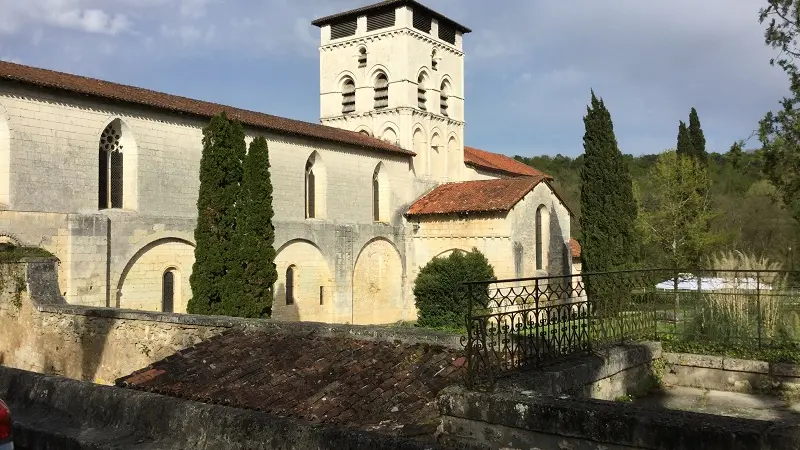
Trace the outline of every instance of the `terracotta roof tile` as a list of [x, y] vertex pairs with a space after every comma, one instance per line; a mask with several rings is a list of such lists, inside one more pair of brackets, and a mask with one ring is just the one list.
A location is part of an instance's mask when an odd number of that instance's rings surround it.
[[542, 176], [552, 181], [552, 177], [536, 169], [505, 155], [490, 152], [472, 147], [464, 146], [464, 159], [466, 164], [479, 168], [503, 173], [514, 176]]
[[376, 138], [353, 132], [322, 125], [217, 104], [106, 81], [7, 62], [0, 60], [0, 78], [46, 88], [58, 89], [84, 95], [147, 106], [174, 112], [209, 118], [225, 110], [231, 118], [241, 121], [244, 124], [274, 132], [300, 136], [362, 147], [387, 152], [414, 156], [412, 152]]
[[525, 176], [512, 178], [448, 183], [439, 186], [412, 204], [406, 215], [410, 216], [437, 214], [508, 211], [539, 183], [545, 179], [543, 176], [534, 177]]
[[237, 329], [221, 334], [118, 380], [116, 385], [191, 400], [259, 410], [279, 416], [307, 420], [313, 423], [333, 423], [355, 428], [387, 431], [399, 429], [401, 434], [425, 426], [439, 415], [434, 401], [442, 388], [460, 381], [465, 371], [463, 353], [440, 346], [380, 341], [364, 341], [343, 337], [324, 337], [313, 333], [304, 335], [275, 333], [263, 330], [243, 330]]
[[581, 247], [579, 242], [573, 238], [570, 239], [570, 243], [571, 253], [573, 258], [579, 258], [581, 255]]

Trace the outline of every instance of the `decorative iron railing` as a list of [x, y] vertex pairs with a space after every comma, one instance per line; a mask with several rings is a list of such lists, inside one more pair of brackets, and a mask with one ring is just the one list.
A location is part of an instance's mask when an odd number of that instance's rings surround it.
[[688, 342], [716, 342], [722, 345], [800, 345], [800, 289], [795, 289], [790, 280], [797, 279], [789, 272], [767, 271], [716, 271], [704, 270], [680, 271], [655, 269], [465, 283], [462, 295], [466, 295], [469, 309], [465, 347], [468, 361], [468, 383], [493, 383], [496, 378], [516, 371], [539, 367], [570, 356], [599, 351], [620, 343], [657, 338]]

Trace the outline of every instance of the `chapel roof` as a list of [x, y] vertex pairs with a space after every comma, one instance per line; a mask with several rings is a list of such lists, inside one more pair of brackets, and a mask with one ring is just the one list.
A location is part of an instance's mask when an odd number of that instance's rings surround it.
[[429, 8], [415, 0], [385, 0], [380, 2], [338, 13], [323, 17], [312, 21], [312, 25], [320, 27], [328, 24], [345, 20], [362, 15], [366, 13], [380, 10], [391, 7], [394, 8], [401, 6], [410, 5], [413, 9], [421, 11], [440, 21], [447, 23], [457, 30], [463, 33], [471, 33], [470, 29], [435, 11]]
[[464, 146], [464, 158], [465, 164], [481, 169], [512, 176], [531, 176], [535, 177], [542, 176], [550, 180], [554, 179], [551, 176], [521, 162], [502, 154], [494, 153], [472, 147]]
[[572, 238], [571, 237], [569, 244], [570, 244], [571, 254], [573, 258], [580, 258], [582, 249], [580, 244], [576, 239]]
[[406, 426], [416, 427], [429, 423], [439, 415], [434, 400], [443, 387], [459, 382], [465, 371], [465, 359], [461, 352], [441, 346], [370, 340], [358, 340], [344, 336], [324, 336], [313, 333], [294, 334], [257, 329], [233, 329], [201, 342], [116, 381], [117, 386], [202, 402], [220, 404], [243, 409], [253, 409], [279, 416], [306, 420], [313, 423], [336, 424], [359, 429], [382, 429], [388, 431]]
[[415, 153], [385, 141], [359, 133], [327, 126], [267, 114], [145, 89], [62, 72], [48, 70], [4, 61], [0, 61], [0, 79], [112, 100], [140, 105], [205, 118], [210, 118], [223, 111], [231, 118], [250, 126], [278, 133], [299, 136], [361, 147], [386, 152], [407, 155], [415, 155]]
[[509, 211], [532, 190], [540, 183], [548, 179], [543, 175], [537, 176], [524, 176], [509, 178], [447, 183], [437, 187], [411, 205], [406, 215], [413, 216], [464, 213], [481, 213]]

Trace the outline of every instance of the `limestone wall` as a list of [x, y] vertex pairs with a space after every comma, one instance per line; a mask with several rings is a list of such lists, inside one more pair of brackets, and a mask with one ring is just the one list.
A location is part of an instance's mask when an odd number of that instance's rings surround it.
[[285, 322], [277, 320], [257, 320], [137, 311], [111, 308], [99, 308], [67, 304], [59, 291], [56, 262], [49, 260], [33, 260], [29, 262], [0, 265], [0, 364], [20, 369], [110, 384], [117, 378], [126, 375], [222, 331], [234, 327], [258, 327], [282, 333], [319, 333], [323, 335], [347, 336], [359, 339], [396, 340], [444, 345], [453, 348], [461, 349], [460, 336], [408, 328], [398, 328], [334, 325], [309, 322]]

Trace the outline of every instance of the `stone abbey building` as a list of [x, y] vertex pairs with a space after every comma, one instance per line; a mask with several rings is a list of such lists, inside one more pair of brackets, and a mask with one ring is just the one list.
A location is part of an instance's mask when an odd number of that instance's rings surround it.
[[320, 125], [17, 64], [0, 61], [0, 240], [46, 248], [60, 259], [60, 289], [71, 304], [183, 312], [189, 299], [203, 126], [222, 109], [245, 125], [248, 140], [264, 135], [269, 143], [279, 279], [275, 287], [274, 318], [349, 323], [388, 323], [416, 318], [412, 286], [420, 268], [435, 257], [476, 247], [488, 257], [500, 279], [571, 272], [570, 213], [549, 184], [551, 177], [508, 157], [464, 146], [464, 55], [461, 41], [470, 30], [413, 0], [391, 0], [313, 21], [321, 30], [320, 61]]

